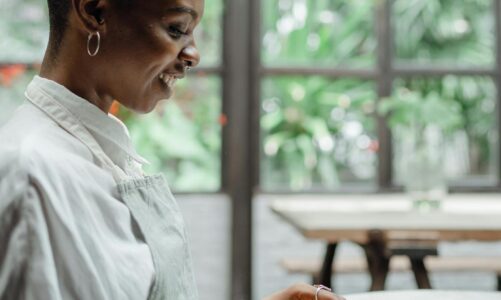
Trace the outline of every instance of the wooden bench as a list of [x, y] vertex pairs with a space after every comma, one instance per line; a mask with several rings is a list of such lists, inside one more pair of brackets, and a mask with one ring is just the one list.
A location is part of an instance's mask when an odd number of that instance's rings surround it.
[[[425, 267], [430, 272], [456, 272], [479, 271], [496, 273], [497, 278], [497, 290], [501, 292], [501, 257], [464, 257], [442, 256], [428, 256], [424, 258]], [[284, 259], [280, 262], [281, 266], [286, 269], [289, 273], [300, 274], [309, 274], [314, 278], [320, 269], [322, 264], [321, 260], [303, 259], [289, 259]], [[367, 271], [367, 262], [364, 256], [359, 258], [350, 258], [336, 259], [333, 268], [333, 274], [340, 273], [355, 273]], [[407, 271], [411, 270], [411, 265], [408, 256], [398, 255], [393, 255], [390, 261], [389, 267], [390, 271], [397, 272]]]

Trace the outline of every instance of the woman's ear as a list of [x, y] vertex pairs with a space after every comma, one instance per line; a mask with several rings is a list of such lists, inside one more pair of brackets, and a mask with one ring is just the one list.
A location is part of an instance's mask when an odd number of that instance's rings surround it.
[[103, 32], [106, 23], [106, 19], [107, 11], [109, 8], [109, 2], [106, 0], [73, 0], [73, 7], [77, 17], [82, 25], [84, 30], [87, 32], [93, 32], [98, 31]]

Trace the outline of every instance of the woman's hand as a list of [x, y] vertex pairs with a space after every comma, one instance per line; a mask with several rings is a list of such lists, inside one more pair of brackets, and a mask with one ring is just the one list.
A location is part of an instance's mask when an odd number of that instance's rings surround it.
[[311, 285], [300, 283], [293, 285], [286, 289], [273, 294], [262, 300], [345, 300], [345, 298], [336, 295], [326, 290], [320, 290], [317, 295], [318, 297], [316, 298], [317, 287]]

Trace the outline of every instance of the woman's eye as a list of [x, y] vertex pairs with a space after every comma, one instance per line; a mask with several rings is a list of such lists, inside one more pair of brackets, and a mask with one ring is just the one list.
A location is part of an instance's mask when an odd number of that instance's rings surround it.
[[184, 35], [186, 35], [186, 32], [182, 31], [179, 27], [175, 26], [169, 26], [168, 31], [171, 36], [175, 39], [179, 39], [180, 38]]

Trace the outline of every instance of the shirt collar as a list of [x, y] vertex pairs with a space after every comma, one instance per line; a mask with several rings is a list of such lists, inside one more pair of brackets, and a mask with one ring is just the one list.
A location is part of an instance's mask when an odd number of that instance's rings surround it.
[[76, 95], [65, 87], [52, 80], [46, 79], [36, 75], [30, 84], [29, 88], [39, 88], [61, 104], [67, 109], [86, 127], [109, 158], [115, 163], [122, 168], [127, 165], [128, 161], [133, 160], [140, 164], [148, 164], [147, 160], [138, 155], [132, 143], [126, 126], [117, 118], [110, 114], [106, 114], [97, 107], [88, 101]]

